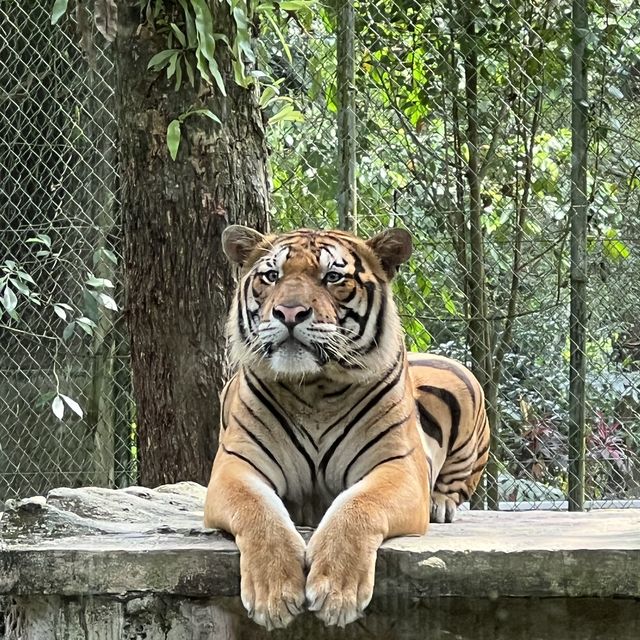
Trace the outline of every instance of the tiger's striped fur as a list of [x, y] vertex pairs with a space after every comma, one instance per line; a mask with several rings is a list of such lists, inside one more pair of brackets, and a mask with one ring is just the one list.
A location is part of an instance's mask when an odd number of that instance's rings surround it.
[[[241, 597], [252, 619], [270, 628], [286, 626], [305, 604], [328, 624], [344, 625], [359, 617], [371, 598], [377, 548], [385, 538], [405, 534], [423, 534], [429, 521], [452, 522], [457, 506], [472, 495], [488, 458], [489, 431], [481, 386], [463, 365], [439, 356], [407, 353], [389, 283], [398, 267], [411, 253], [410, 236], [402, 230], [389, 230], [365, 242], [346, 232], [302, 230], [267, 238], [245, 227], [232, 226], [222, 236], [226, 254], [243, 269], [229, 318], [230, 353], [237, 371], [222, 393], [220, 446], [214, 463], [205, 506], [205, 525], [224, 529], [235, 535], [241, 554]], [[294, 525], [318, 527], [306, 546]]]

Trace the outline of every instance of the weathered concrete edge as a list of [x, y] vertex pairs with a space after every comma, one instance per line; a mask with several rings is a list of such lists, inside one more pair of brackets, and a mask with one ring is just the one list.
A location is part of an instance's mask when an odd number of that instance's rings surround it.
[[[379, 551], [376, 575], [376, 596], [406, 599], [445, 596], [470, 597], [619, 597], [640, 598], [640, 553], [636, 550], [585, 549], [568, 551], [538, 550], [512, 552], [407, 550], [383, 548]], [[145, 593], [166, 594], [194, 597], [226, 597], [239, 595], [239, 554], [232, 542], [218, 542], [218, 548], [165, 548], [115, 551], [62, 549], [50, 550], [6, 549], [0, 552], [0, 594], [27, 595], [55, 594], [69, 596]]]

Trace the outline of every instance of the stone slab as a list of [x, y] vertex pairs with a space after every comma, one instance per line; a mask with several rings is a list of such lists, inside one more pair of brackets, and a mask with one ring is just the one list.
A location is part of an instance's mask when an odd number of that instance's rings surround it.
[[[0, 594], [83, 596], [147, 594], [213, 598], [239, 595], [239, 561], [237, 549], [229, 536], [201, 527], [204, 488], [187, 482], [153, 490], [137, 488], [116, 491], [96, 488], [54, 490], [45, 498], [9, 503], [0, 523]], [[545, 597], [578, 598], [607, 597], [640, 598], [640, 509], [619, 509], [579, 513], [535, 512], [515, 513], [464, 511], [456, 523], [431, 526], [427, 536], [397, 538], [386, 542], [378, 554], [375, 597], [408, 601], [430, 597], [498, 598], [511, 597]]]

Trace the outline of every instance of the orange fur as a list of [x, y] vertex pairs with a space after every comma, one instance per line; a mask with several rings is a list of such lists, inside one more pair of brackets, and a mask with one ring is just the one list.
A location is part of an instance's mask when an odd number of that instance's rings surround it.
[[[343, 232], [302, 231], [267, 237], [233, 226], [223, 239], [227, 255], [244, 269], [229, 320], [230, 351], [238, 370], [223, 392], [220, 445], [213, 467], [205, 507], [205, 525], [225, 529], [235, 536], [241, 555], [241, 598], [251, 618], [269, 628], [286, 626], [306, 605], [328, 624], [344, 625], [360, 616], [372, 597], [376, 552], [384, 538], [405, 534], [424, 534], [429, 520], [452, 521], [456, 507], [473, 493], [488, 456], [488, 430], [481, 388], [468, 370], [448, 359], [424, 354], [406, 354], [388, 283], [399, 263], [409, 258], [409, 235], [392, 229], [367, 242]], [[294, 525], [317, 526], [306, 548]]]

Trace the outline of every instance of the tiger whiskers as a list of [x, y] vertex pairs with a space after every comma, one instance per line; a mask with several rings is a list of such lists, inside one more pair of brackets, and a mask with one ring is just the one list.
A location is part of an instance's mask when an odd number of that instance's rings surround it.
[[363, 360], [359, 359], [355, 354], [350, 353], [349, 350], [344, 348], [348, 344], [345, 340], [341, 344], [339, 340], [334, 343], [332, 342], [328, 342], [323, 345], [323, 348], [326, 349], [333, 358], [350, 366], [358, 368], [364, 368], [365, 364]]

